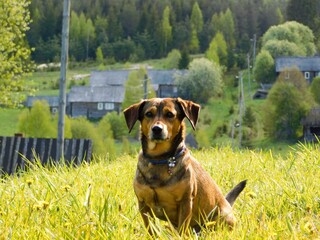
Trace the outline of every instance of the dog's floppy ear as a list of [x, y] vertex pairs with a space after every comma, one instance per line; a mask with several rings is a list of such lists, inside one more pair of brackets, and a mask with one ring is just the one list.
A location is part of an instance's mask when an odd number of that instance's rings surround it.
[[132, 129], [136, 122], [139, 118], [140, 113], [144, 105], [145, 101], [146, 100], [144, 100], [139, 103], [134, 104], [130, 106], [123, 111], [125, 117], [126, 123], [130, 133]]
[[197, 104], [191, 101], [180, 99], [182, 98], [177, 98], [177, 102], [181, 107], [185, 115], [191, 124], [192, 128], [195, 130], [196, 125], [198, 120], [198, 117], [200, 109], [200, 105]]

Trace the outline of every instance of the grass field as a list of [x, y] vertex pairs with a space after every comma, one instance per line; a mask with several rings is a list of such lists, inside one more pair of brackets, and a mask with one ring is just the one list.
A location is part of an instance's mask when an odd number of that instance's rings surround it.
[[[11, 176], [2, 179], [0, 183], [0, 239], [150, 239], [143, 225], [142, 220], [138, 212], [137, 203], [132, 186], [136, 162], [136, 156], [118, 156], [116, 161], [111, 162], [101, 159], [94, 163], [76, 168], [61, 166], [49, 170], [41, 167], [36, 167], [32, 170], [19, 176]], [[216, 148], [200, 151], [194, 151], [193, 155], [201, 162], [225, 193], [240, 181], [248, 178], [247, 186], [235, 204], [234, 210], [238, 220], [235, 230], [220, 229], [216, 231], [210, 230], [203, 231], [199, 237], [192, 233], [189, 237], [179, 237], [176, 232], [172, 231], [168, 223], [156, 220], [153, 226], [158, 235], [156, 239], [320, 239], [320, 194], [319, 179], [320, 157], [319, 146], [314, 147], [301, 145], [285, 156], [275, 155], [271, 152], [256, 152], [247, 150], [234, 152], [231, 148]]]

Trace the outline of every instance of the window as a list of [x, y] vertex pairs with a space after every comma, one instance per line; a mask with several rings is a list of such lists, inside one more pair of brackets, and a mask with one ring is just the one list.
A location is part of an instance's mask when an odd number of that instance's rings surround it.
[[98, 103], [97, 106], [98, 111], [99, 110], [103, 110], [103, 103]]
[[114, 103], [105, 103], [105, 110], [113, 110], [114, 108]]
[[310, 78], [310, 72], [305, 72], [304, 75], [305, 79], [309, 80]]

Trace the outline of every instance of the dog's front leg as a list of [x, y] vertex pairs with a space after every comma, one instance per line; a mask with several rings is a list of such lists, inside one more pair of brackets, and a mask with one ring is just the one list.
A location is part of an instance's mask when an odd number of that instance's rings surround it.
[[151, 217], [152, 216], [152, 212], [150, 208], [151, 207], [149, 207], [144, 203], [146, 202], [140, 201], [139, 202], [139, 210], [143, 220], [145, 226], [149, 233], [150, 234], [152, 235], [153, 233], [151, 229], [150, 230], [149, 217]]
[[186, 232], [187, 232], [192, 216], [192, 207], [193, 205], [191, 197], [182, 201], [181, 202], [179, 208], [178, 228], [179, 233], [182, 234]]

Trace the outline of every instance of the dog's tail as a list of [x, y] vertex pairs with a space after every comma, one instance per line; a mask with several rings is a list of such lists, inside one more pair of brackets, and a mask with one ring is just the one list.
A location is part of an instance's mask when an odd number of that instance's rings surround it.
[[228, 193], [227, 194], [225, 197], [228, 202], [232, 207], [234, 203], [237, 198], [242, 191], [245, 187], [247, 182], [247, 180], [243, 180], [245, 181], [242, 181], [237, 185]]

